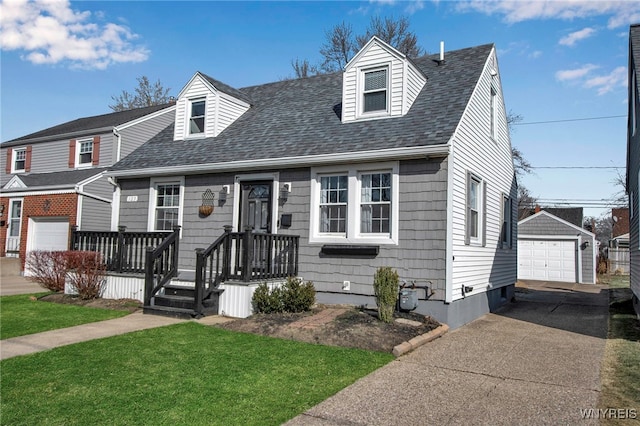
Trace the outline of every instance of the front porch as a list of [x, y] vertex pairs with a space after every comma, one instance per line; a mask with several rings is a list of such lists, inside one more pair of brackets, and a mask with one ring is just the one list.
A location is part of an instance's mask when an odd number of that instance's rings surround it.
[[251, 316], [251, 298], [258, 284], [265, 281], [277, 286], [288, 277], [298, 275], [299, 236], [259, 233], [247, 229], [243, 232], [232, 232], [231, 226], [225, 226], [223, 234], [207, 248], [195, 250], [196, 262], [195, 271], [178, 271], [180, 229], [176, 228], [173, 232], [127, 232], [123, 227], [117, 232], [101, 232], [72, 230], [70, 249], [96, 251], [103, 255], [109, 273], [103, 298], [134, 298], [143, 302], [145, 313], [183, 317], [197, 317], [220, 314], [237, 317]]

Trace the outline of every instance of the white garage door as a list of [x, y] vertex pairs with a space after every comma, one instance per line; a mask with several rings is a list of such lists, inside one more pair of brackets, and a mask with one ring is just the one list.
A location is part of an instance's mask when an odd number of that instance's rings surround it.
[[573, 282], [577, 282], [576, 275], [577, 268], [576, 263], [576, 242], [572, 240], [518, 240], [518, 279], [525, 279], [551, 281]]
[[68, 218], [30, 218], [29, 221], [27, 251], [40, 250], [48, 250], [55, 251], [68, 249], [69, 229], [69, 225]]

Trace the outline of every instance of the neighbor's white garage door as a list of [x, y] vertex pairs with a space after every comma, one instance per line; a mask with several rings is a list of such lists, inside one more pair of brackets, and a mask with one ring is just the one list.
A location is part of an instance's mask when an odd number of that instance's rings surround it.
[[525, 279], [551, 281], [573, 282], [577, 282], [576, 275], [577, 268], [576, 261], [576, 241], [572, 240], [518, 240], [518, 279]]
[[68, 249], [69, 229], [69, 223], [68, 218], [30, 218], [29, 221], [27, 251], [40, 250], [48, 250], [55, 251]]

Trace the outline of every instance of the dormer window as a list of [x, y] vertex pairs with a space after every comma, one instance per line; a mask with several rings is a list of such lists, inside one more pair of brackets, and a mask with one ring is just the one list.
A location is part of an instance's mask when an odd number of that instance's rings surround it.
[[205, 100], [195, 100], [191, 102], [191, 107], [189, 123], [189, 134], [194, 135], [203, 134], [205, 131]]
[[364, 81], [363, 100], [363, 107], [362, 111], [364, 114], [368, 113], [383, 112], [387, 112], [388, 89], [387, 68], [364, 71], [363, 74]]

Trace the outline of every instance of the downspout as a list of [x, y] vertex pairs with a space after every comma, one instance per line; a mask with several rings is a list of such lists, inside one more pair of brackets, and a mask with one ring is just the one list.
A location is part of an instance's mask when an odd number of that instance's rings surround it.
[[117, 128], [115, 126], [113, 129], [113, 133], [116, 138], [116, 142], [115, 147], [116, 150], [115, 155], [115, 161], [113, 161], [114, 164], [118, 162], [120, 160], [121, 152], [121, 136], [118, 132]]
[[111, 206], [112, 210], [111, 215], [111, 231], [118, 231], [119, 221], [119, 214], [121, 195], [121, 189], [115, 177], [108, 177], [107, 180], [114, 188]]
[[80, 185], [75, 185], [75, 190], [77, 203], [76, 210], [76, 218], [75, 225], [79, 231], [80, 229], [81, 231], [82, 207], [83, 196], [82, 193], [82, 189]]
[[454, 141], [452, 140], [449, 147], [449, 153], [447, 159], [447, 203], [446, 210], [447, 214], [446, 249], [445, 276], [445, 303], [451, 303], [453, 300], [453, 265], [454, 261], [453, 238], [453, 219], [454, 185], [455, 176], [454, 173]]

